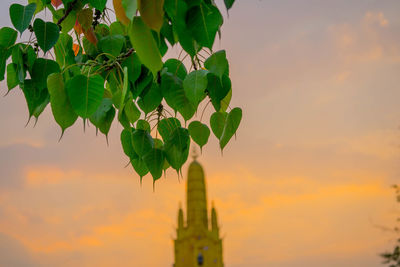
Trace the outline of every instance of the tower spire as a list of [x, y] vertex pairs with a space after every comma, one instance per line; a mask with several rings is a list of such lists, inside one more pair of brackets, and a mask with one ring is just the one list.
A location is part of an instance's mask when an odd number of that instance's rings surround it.
[[196, 225], [203, 225], [207, 230], [208, 226], [207, 207], [206, 192], [206, 188], [203, 168], [201, 166], [196, 160], [198, 154], [194, 152], [192, 154], [194, 161], [190, 164], [188, 172], [187, 191], [187, 226], [190, 227]]

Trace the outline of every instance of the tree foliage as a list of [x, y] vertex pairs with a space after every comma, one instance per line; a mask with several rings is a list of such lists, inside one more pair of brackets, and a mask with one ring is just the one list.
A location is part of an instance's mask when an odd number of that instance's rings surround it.
[[[219, 141], [221, 151], [235, 134], [241, 121], [242, 113], [240, 108], [230, 108], [229, 104], [232, 94], [232, 87], [229, 75], [229, 64], [224, 50], [216, 52], [212, 50], [217, 34], [220, 35], [223, 22], [221, 12], [212, 0], [114, 0], [107, 5], [107, 0], [29, 0], [26, 5], [12, 4], [9, 9], [11, 21], [15, 29], [4, 27], [0, 29], [0, 80], [6, 79], [9, 92], [18, 86], [24, 93], [30, 117], [34, 117], [36, 121], [45, 108], [50, 104], [54, 119], [61, 129], [61, 138], [66, 129], [72, 126], [80, 116], [85, 124], [90, 123], [107, 136], [113, 121], [122, 124], [121, 141], [123, 149], [135, 171], [142, 177], [150, 172], [155, 182], [162, 175], [162, 171], [172, 166], [178, 173], [188, 157], [191, 139], [202, 148], [208, 141], [211, 132], [206, 123], [194, 118], [199, 110], [202, 115], [206, 107], [215, 109], [210, 122], [211, 130]], [[168, 50], [176, 44], [183, 49], [179, 58], [163, 59]], [[234, 0], [224, 1], [227, 10], [232, 7]], [[24, 32], [30, 32], [29, 38], [20, 38]], [[109, 13], [115, 13], [116, 20], [112, 22]]]
[[[395, 245], [392, 251], [386, 252], [381, 254], [381, 256], [384, 260], [383, 264], [387, 264], [391, 267], [400, 267], [400, 236], [397, 240]], [[400, 203], [400, 188], [397, 184], [392, 187], [395, 189], [397, 202]], [[400, 230], [397, 226], [393, 229], [397, 236], [398, 235]], [[400, 222], [400, 216], [396, 221]]]

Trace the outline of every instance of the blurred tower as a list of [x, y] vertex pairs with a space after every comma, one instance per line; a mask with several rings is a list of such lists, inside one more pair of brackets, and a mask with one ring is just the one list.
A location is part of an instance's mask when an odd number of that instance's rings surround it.
[[179, 207], [178, 214], [178, 220], [177, 237], [174, 241], [175, 251], [175, 260], [174, 267], [196, 267], [200, 266], [209, 267], [223, 267], [222, 248], [222, 241], [219, 235], [219, 228], [217, 220], [217, 212], [212, 204], [210, 230], [209, 225], [207, 208], [206, 187], [203, 168], [197, 161], [195, 154], [193, 162], [189, 166], [187, 182], [187, 204], [186, 209], [187, 217], [185, 223], [182, 207]]

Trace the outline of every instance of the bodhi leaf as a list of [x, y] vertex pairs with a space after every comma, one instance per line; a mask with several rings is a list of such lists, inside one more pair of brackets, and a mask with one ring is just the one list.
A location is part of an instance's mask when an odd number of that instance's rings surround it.
[[187, 18], [187, 26], [196, 41], [202, 46], [212, 49], [212, 48], [216, 34], [219, 28], [223, 24], [223, 19], [217, 7], [211, 5], [207, 5], [202, 3], [189, 9], [186, 16]]
[[80, 11], [79, 12], [77, 16], [78, 21], [81, 26], [83, 30], [87, 30], [92, 26], [93, 16], [93, 12], [91, 8], [87, 8]]
[[104, 98], [95, 113], [92, 114], [89, 119], [91, 123], [97, 127], [100, 131], [101, 132], [107, 136], [116, 113], [114, 108], [112, 104], [112, 100], [108, 98]]
[[235, 1], [236, 0], [224, 0], [224, 3], [228, 11], [231, 7], [232, 7]]
[[99, 47], [102, 52], [110, 54], [116, 57], [119, 55], [123, 47], [125, 42], [125, 38], [121, 35], [109, 35], [100, 39], [100, 40], [98, 44]]
[[181, 124], [179, 120], [171, 117], [172, 118], [165, 118], [161, 120], [160, 121], [157, 126], [157, 129], [161, 136], [165, 143], [168, 139], [169, 139], [173, 131], [177, 128], [181, 127]]
[[40, 90], [47, 87], [47, 80], [48, 76], [52, 73], [60, 72], [60, 68], [57, 62], [53, 61], [53, 60], [41, 58], [37, 58], [34, 62], [31, 75], [32, 80], [35, 84], [36, 87]]
[[139, 0], [139, 8], [140, 14], [143, 20], [151, 29], [156, 31], [159, 32], [163, 24], [164, 12], [163, 8], [164, 4], [164, 0]]
[[133, 148], [132, 139], [132, 128], [126, 128], [124, 129], [123, 129], [120, 136], [121, 144], [123, 148], [124, 153], [130, 158], [137, 156]]
[[216, 112], [212, 114], [210, 118], [210, 125], [213, 132], [215, 136], [219, 139], [221, 138], [225, 124], [227, 113], [225, 112]]
[[133, 52], [130, 56], [123, 61], [121, 65], [123, 68], [126, 67], [128, 68], [128, 78], [131, 83], [135, 83], [136, 80], [140, 77], [141, 71], [141, 63], [137, 54]]
[[9, 10], [11, 21], [14, 27], [22, 34], [28, 27], [31, 21], [33, 16], [36, 9], [36, 3], [32, 3], [25, 6], [18, 4], [13, 4], [11, 5]]
[[50, 96], [50, 102], [53, 115], [55, 120], [62, 130], [62, 133], [69, 127], [73, 125], [77, 119], [77, 115], [72, 108], [65, 90], [64, 84], [63, 77], [61, 73], [53, 73], [48, 76], [47, 81], [47, 86]]
[[207, 88], [208, 93], [212, 103], [216, 111], [219, 111], [221, 108], [221, 102], [227, 95], [231, 89], [231, 82], [228, 76], [227, 75], [223, 75], [221, 79], [217, 76], [211, 73], [208, 73], [207, 76], [208, 83]]
[[14, 88], [19, 84], [19, 80], [17, 74], [17, 64], [13, 63], [11, 63], [7, 65], [7, 83], [8, 91], [12, 90]]
[[145, 25], [140, 17], [135, 17], [129, 27], [128, 32], [129, 37], [133, 47], [139, 57], [141, 62], [156, 76], [156, 73], [162, 68], [163, 64], [161, 58], [161, 56], [156, 43], [151, 32], [149, 28]]
[[23, 84], [21, 84], [21, 88], [25, 96], [26, 101], [27, 103], [29, 114], [29, 119], [33, 116], [37, 118], [39, 117], [39, 116], [43, 111], [51, 99], [47, 90], [41, 90], [37, 89], [32, 81], [33, 80], [25, 80]]
[[143, 159], [139, 158], [136, 154], [136, 158], [131, 159], [131, 164], [136, 172], [140, 177], [140, 183], [142, 183], [142, 179], [149, 171]]
[[132, 141], [133, 147], [136, 153], [140, 157], [142, 157], [151, 150], [154, 146], [154, 142], [151, 136], [148, 131], [140, 129], [136, 129], [132, 134]]
[[190, 145], [190, 139], [189, 135], [188, 130], [184, 128], [178, 127], [173, 131], [168, 140], [165, 142], [164, 149], [167, 160], [171, 167], [178, 171], [179, 171], [182, 166], [187, 159], [189, 151]]
[[143, 160], [144, 161], [152, 176], [154, 181], [158, 180], [161, 177], [164, 163], [165, 156], [164, 155], [164, 151], [158, 148], [152, 148], [148, 153], [144, 155]]
[[228, 93], [225, 97], [225, 98], [221, 100], [221, 107], [219, 111], [226, 111], [229, 106], [232, 96], [232, 88], [231, 88]]
[[189, 133], [193, 140], [195, 142], [199, 145], [201, 149], [206, 144], [207, 144], [209, 136], [210, 136], [210, 131], [207, 125], [203, 124], [199, 121], [194, 121], [190, 123], [188, 127]]
[[223, 74], [228, 75], [229, 75], [229, 64], [227, 59], [225, 50], [221, 50], [221, 51], [216, 52], [209, 57], [204, 63], [205, 68], [207, 69], [212, 73], [216, 75], [221, 78]]
[[151, 129], [150, 124], [145, 120], [138, 120], [136, 124], [136, 128], [139, 129], [144, 130], [150, 133]]
[[137, 103], [138, 103], [139, 107], [147, 114], [152, 111], [159, 106], [163, 98], [162, 96], [160, 87], [155, 83], [153, 83], [150, 89], [145, 95], [140, 97]]
[[134, 101], [130, 100], [125, 104], [124, 108], [124, 112], [127, 118], [131, 124], [135, 123], [140, 117], [141, 114]]
[[17, 32], [14, 30], [8, 27], [4, 27], [0, 29], [0, 48], [7, 48], [13, 45], [14, 45], [15, 42], [17, 38]]
[[104, 80], [100, 75], [96, 74], [96, 75], [88, 77], [83, 75], [79, 75], [75, 76], [67, 82], [66, 86], [66, 90], [72, 106], [74, 110], [77, 114], [83, 118], [88, 118], [96, 111], [100, 104], [103, 97], [104, 91]]
[[196, 70], [187, 75], [183, 82], [183, 85], [185, 93], [190, 102], [194, 104], [197, 109], [198, 104], [204, 99], [206, 95], [205, 91], [207, 87], [207, 73], [209, 73], [205, 70]]
[[181, 79], [176, 76], [172, 75], [171, 73], [167, 72], [162, 75], [161, 80], [161, 86], [162, 94], [165, 99], [165, 100], [170, 107], [176, 111], [177, 111], [184, 107], [184, 106], [186, 99], [185, 92], [183, 88], [183, 84]]
[[107, 1], [108, 0], [89, 0], [89, 3], [95, 8], [101, 11], [103, 11], [106, 5]]
[[52, 48], [56, 43], [59, 37], [59, 27], [55, 24], [51, 22], [44, 22], [42, 19], [38, 18], [34, 20], [33, 28], [39, 47], [45, 52], [46, 52]]
[[73, 49], [73, 40], [71, 36], [65, 33], [61, 33], [57, 42], [54, 47], [54, 51], [56, 56], [56, 60], [59, 65], [63, 68], [70, 65], [75, 64], [75, 57]]
[[232, 137], [236, 132], [240, 123], [242, 116], [242, 110], [239, 108], [235, 108], [231, 110], [226, 119], [225, 125], [220, 140], [220, 147], [222, 151]]
[[128, 17], [131, 21], [136, 13], [137, 9], [137, 0], [122, 0], [122, 5], [125, 11], [127, 17]]
[[182, 80], [184, 80], [187, 75], [187, 71], [182, 61], [181, 61], [177, 59], [171, 58], [172, 59], [168, 59], [164, 64], [164, 68], [165, 67], [167, 71], [174, 75], [178, 77]]

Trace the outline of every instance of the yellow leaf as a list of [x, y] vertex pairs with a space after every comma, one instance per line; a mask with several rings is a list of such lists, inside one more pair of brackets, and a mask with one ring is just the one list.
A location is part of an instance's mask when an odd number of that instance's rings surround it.
[[164, 0], [139, 0], [138, 3], [138, 8], [141, 15], [142, 19], [146, 24], [148, 26], [153, 30], [159, 32], [163, 24], [164, 12], [163, 10]]
[[127, 17], [124, 9], [122, 5], [122, 0], [113, 0], [113, 4], [115, 13], [118, 20], [123, 24], [127, 26], [130, 22], [129, 18]]

